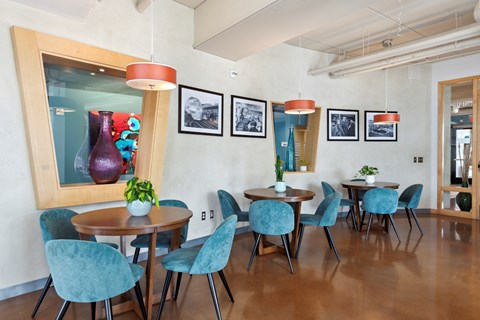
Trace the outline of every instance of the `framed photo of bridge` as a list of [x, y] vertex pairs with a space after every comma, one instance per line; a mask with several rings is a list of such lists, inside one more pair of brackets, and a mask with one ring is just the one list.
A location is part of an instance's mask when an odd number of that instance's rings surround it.
[[267, 111], [266, 107], [267, 101], [231, 95], [231, 136], [266, 138], [266, 115]]
[[223, 94], [215, 92], [183, 85], [179, 85], [179, 104], [178, 127], [178, 133], [197, 134], [223, 136]]

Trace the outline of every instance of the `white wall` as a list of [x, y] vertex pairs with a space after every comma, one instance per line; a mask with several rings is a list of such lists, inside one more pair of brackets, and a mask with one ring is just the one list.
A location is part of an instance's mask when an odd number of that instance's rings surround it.
[[433, 116], [431, 118], [431, 135], [432, 139], [431, 150], [432, 157], [431, 161], [431, 185], [434, 186], [431, 190], [431, 199], [430, 208], [436, 208], [436, 194], [437, 174], [436, 170], [437, 152], [437, 134], [438, 126], [437, 128], [438, 92], [438, 82], [472, 76], [476, 76], [480, 75], [480, 54], [473, 55], [439, 62], [432, 64], [431, 91], [431, 109], [430, 111]]
[[[184, 200], [194, 212], [190, 225], [189, 240], [210, 234], [222, 219], [215, 190], [221, 188], [231, 191], [245, 209], [249, 206], [242, 194], [244, 189], [271, 185], [274, 181], [274, 163], [271, 113], [268, 114], [267, 139], [230, 137], [230, 98], [231, 94], [267, 100], [284, 101], [297, 96], [298, 49], [287, 45], [280, 45], [235, 63], [192, 49], [193, 37], [193, 11], [173, 1], [161, 0], [156, 3], [156, 19], [155, 56], [157, 61], [175, 66], [178, 71], [178, 83], [224, 93], [225, 97], [224, 137], [177, 134], [177, 89], [172, 94], [163, 183], [160, 198], [178, 198]], [[68, 19], [46, 13], [5, 0], [0, 0], [0, 100], [3, 121], [0, 130], [2, 153], [0, 160], [1, 181], [4, 187], [0, 193], [0, 243], [2, 247], [0, 258], [0, 290], [48, 276], [38, 221], [40, 212], [35, 206], [22, 112], [9, 28], [15, 25], [148, 59], [150, 50], [148, 10], [142, 15], [135, 10], [131, 0], [106, 0], [96, 3], [89, 15], [82, 21]], [[383, 110], [385, 101], [384, 73], [377, 72], [361, 76], [332, 80], [325, 76], [309, 77], [304, 75], [302, 80], [303, 96], [312, 98], [323, 107], [322, 112], [316, 174], [286, 174], [287, 183], [296, 187], [313, 189], [318, 197], [304, 205], [304, 211], [313, 211], [322, 198], [320, 182], [326, 179], [340, 191], [340, 181], [351, 178], [363, 164], [379, 166], [380, 172], [379, 180], [396, 181], [401, 184], [401, 190], [412, 183], [424, 183], [425, 194], [420, 207], [429, 207], [431, 172], [429, 164], [431, 138], [430, 105], [431, 67], [420, 67], [420, 80], [408, 80], [406, 68], [389, 71], [389, 99], [392, 109], [400, 112], [402, 121], [398, 130], [398, 143], [363, 143], [363, 110]], [[326, 142], [326, 108], [360, 109], [360, 142]], [[304, 50], [304, 68], [328, 62], [328, 56]], [[122, 205], [120, 202], [74, 207], [79, 213], [96, 208]], [[214, 220], [200, 221], [200, 211], [214, 209], [217, 215]], [[426, 164], [413, 164], [413, 156], [425, 156]], [[235, 81], [229, 78], [229, 69], [235, 69], [239, 75]]]

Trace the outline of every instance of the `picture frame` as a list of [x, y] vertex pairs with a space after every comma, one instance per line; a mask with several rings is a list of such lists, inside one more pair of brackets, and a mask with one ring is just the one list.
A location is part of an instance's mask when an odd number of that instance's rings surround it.
[[[398, 128], [396, 124], [373, 124], [373, 117], [377, 114], [385, 113], [382, 111], [375, 111], [365, 110], [364, 129], [364, 141], [389, 142], [393, 142], [397, 141]], [[395, 111], [388, 111], [388, 113], [398, 113]]]
[[231, 136], [261, 138], [266, 138], [267, 126], [267, 101], [256, 99], [232, 95], [231, 98]]
[[359, 141], [359, 110], [343, 109], [327, 109], [327, 141]]
[[223, 101], [224, 95], [221, 93], [183, 85], [179, 85], [179, 89], [178, 108], [179, 112], [178, 117], [178, 133], [195, 134], [206, 135], [223, 136]]

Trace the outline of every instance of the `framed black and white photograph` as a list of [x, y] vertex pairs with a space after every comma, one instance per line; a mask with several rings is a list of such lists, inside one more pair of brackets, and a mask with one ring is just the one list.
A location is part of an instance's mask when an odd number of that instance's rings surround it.
[[[379, 111], [365, 111], [365, 129], [364, 141], [397, 141], [397, 125], [393, 124], [375, 124], [373, 120], [374, 115], [383, 113], [385, 112]], [[392, 111], [387, 112], [390, 113], [396, 113], [398, 112]]]
[[267, 108], [266, 110], [267, 101], [249, 98], [232, 95], [231, 100], [232, 111], [231, 112], [231, 136], [266, 138], [266, 116]]
[[327, 109], [327, 141], [359, 141], [359, 110], [334, 109]]
[[178, 133], [199, 134], [222, 136], [223, 134], [223, 94], [211, 91], [190, 87], [183, 85], [179, 85], [179, 118]]

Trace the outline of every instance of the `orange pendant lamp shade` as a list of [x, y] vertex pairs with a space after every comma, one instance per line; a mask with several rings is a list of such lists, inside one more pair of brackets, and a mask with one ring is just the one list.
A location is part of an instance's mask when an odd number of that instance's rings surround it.
[[127, 65], [126, 72], [126, 84], [131, 87], [136, 89], [153, 91], [164, 90], [171, 90], [176, 88], [176, 70], [169, 66], [152, 62], [138, 62]]
[[374, 117], [373, 119], [375, 124], [389, 124], [400, 123], [400, 114], [396, 113], [382, 113], [380, 114], [374, 115]]
[[290, 114], [307, 114], [314, 113], [315, 111], [315, 104], [314, 100], [304, 99], [296, 99], [294, 100], [290, 100], [285, 102], [285, 113]]

